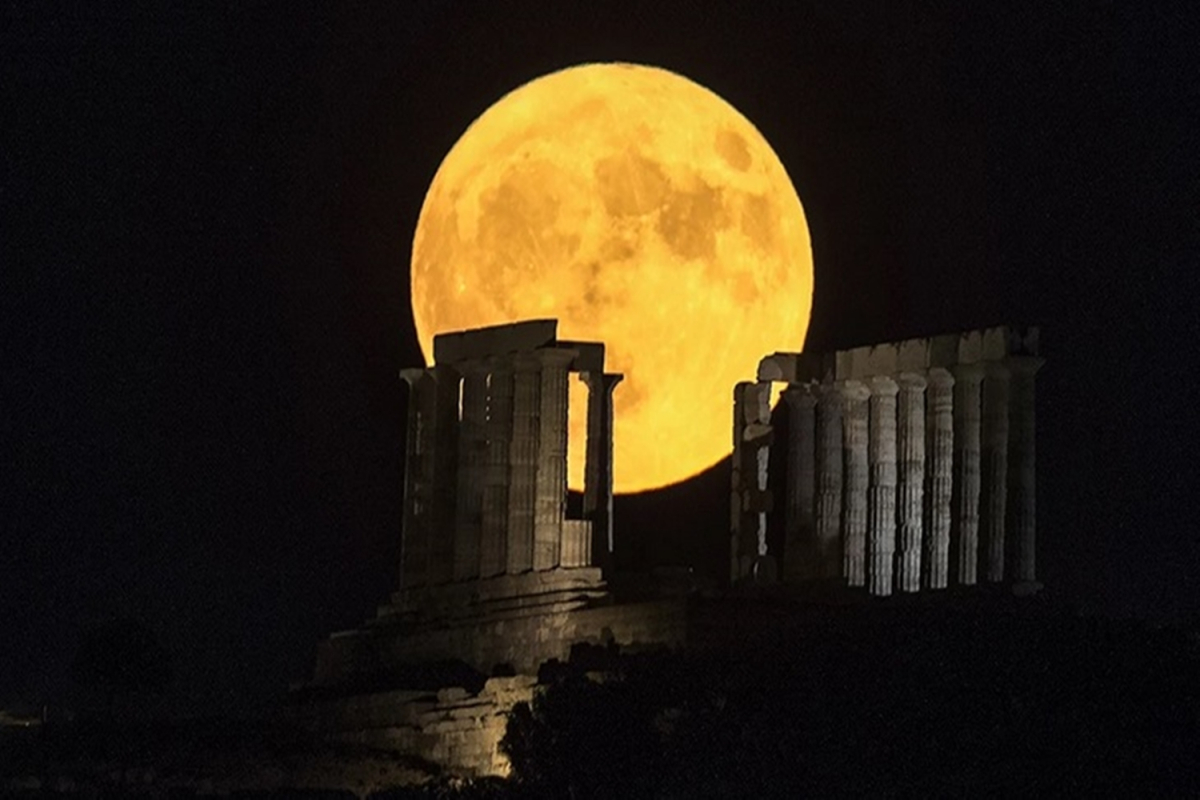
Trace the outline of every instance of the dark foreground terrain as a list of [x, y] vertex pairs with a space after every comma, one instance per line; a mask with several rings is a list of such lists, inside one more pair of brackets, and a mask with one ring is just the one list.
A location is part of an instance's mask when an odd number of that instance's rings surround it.
[[683, 654], [577, 647], [569, 664], [548, 664], [540, 674], [546, 689], [533, 706], [516, 708], [504, 744], [515, 767], [512, 780], [454, 781], [419, 761], [359, 749], [329, 747], [279, 725], [211, 721], [117, 729], [97, 723], [54, 724], [6, 733], [0, 753], [0, 786], [15, 796], [459, 797], [743, 797], [865, 794], [891, 796], [1152, 794], [1190, 796], [1200, 784], [1200, 642], [1194, 629], [1090, 619], [1036, 600], [995, 599], [964, 606], [943, 603], [819, 606], [766, 597], [712, 607], [700, 615], [710, 628], [707, 644]]

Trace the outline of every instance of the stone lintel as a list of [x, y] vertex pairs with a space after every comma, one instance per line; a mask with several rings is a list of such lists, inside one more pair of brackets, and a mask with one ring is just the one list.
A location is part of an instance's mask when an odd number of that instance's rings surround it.
[[604, 372], [605, 354], [605, 345], [600, 342], [591, 342], [558, 340], [556, 347], [566, 349], [574, 352], [575, 356], [569, 367], [570, 372], [593, 372], [600, 373]]
[[757, 379], [763, 381], [795, 383], [840, 381], [870, 378], [877, 375], [894, 375], [904, 372], [922, 372], [934, 368], [951, 368], [957, 365], [1004, 360], [1015, 356], [1037, 356], [1039, 332], [1036, 327], [997, 326], [989, 328], [820, 353], [811, 352], [795, 353], [777, 352], [763, 358], [758, 366]]
[[434, 363], [450, 363], [472, 359], [479, 359], [555, 345], [557, 336], [557, 319], [541, 319], [509, 324], [485, 327], [450, 333], [440, 334], [434, 337]]

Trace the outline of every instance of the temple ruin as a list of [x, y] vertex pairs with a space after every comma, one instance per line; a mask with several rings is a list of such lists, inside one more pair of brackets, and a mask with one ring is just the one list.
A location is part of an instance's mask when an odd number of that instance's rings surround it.
[[[881, 596], [980, 584], [1010, 582], [1017, 593], [1036, 592], [1034, 377], [1040, 365], [1037, 328], [999, 327], [820, 354], [776, 353], [761, 359], [756, 382], [740, 382], [734, 389], [733, 461], [731, 473], [731, 580], [766, 582], [779, 573], [785, 582], [834, 581]], [[772, 384], [783, 382], [788, 418], [788, 441], [774, 444], [769, 404]], [[783, 503], [776, 504], [768, 488], [769, 449], [774, 445], [786, 448], [786, 473]], [[767, 513], [782, 510], [784, 516], [782, 564], [767, 545]]]
[[[749, 627], [777, 624], [820, 596], [865, 603], [897, 593], [953, 598], [987, 584], [1023, 595], [1036, 591], [1034, 377], [1040, 365], [1037, 330], [1002, 327], [825, 353], [776, 353], [761, 359], [757, 377], [734, 387], [729, 572], [698, 593], [691, 569], [646, 574], [651, 584], [621, 581], [622, 591], [611, 590], [619, 531], [614, 534], [612, 466], [613, 394], [623, 376], [605, 371], [603, 343], [559, 341], [555, 320], [538, 320], [436, 336], [433, 367], [402, 370], [409, 393], [398, 589], [362, 627], [334, 634], [320, 645], [313, 682], [297, 690], [290, 715], [323, 735], [420, 756], [460, 775], [504, 774], [509, 766], [498, 745], [511, 707], [534, 696], [539, 668], [551, 659], [567, 660], [574, 645], [638, 647], [741, 647]], [[574, 374], [588, 386], [585, 482], [579, 519], [567, 515], [568, 384]], [[787, 440], [777, 440], [769, 399], [777, 382], [783, 390]], [[770, 475], [771, 448], [784, 449], [785, 474]], [[784, 535], [772, 545], [767, 523], [781, 514]], [[762, 614], [763, 597], [781, 604], [782, 617]]]

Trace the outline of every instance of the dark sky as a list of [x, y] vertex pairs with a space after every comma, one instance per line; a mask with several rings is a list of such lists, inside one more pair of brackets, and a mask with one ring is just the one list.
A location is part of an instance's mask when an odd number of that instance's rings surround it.
[[[1009, 322], [1041, 324], [1046, 365], [1039, 378], [1039, 559], [1050, 591], [1091, 611], [1168, 621], [1200, 611], [1200, 532], [1195, 521], [1199, 314], [1195, 311], [1198, 200], [1195, 146], [1199, 25], [1190, 4], [935, 3], [755, 2], [530, 3], [202, 4], [192, 11], [169, 11], [169, 4], [5, 3], [0, 27], [0, 704], [67, 698], [67, 666], [85, 629], [108, 617], [137, 617], [174, 653], [177, 675], [168, 704], [179, 711], [224, 711], [261, 701], [309, 672], [317, 639], [364, 620], [395, 586], [404, 401], [398, 369], [419, 362], [408, 302], [407, 261], [420, 202], [441, 158], [474, 117], [508, 90], [553, 69], [591, 60], [632, 60], [670, 68], [715, 90], [759, 126], [789, 171], [808, 213], [817, 268], [811, 347], [840, 347]], [[674, 535], [719, 542], [727, 522], [721, 469], [671, 490], [617, 501], [618, 526], [651, 557]]]

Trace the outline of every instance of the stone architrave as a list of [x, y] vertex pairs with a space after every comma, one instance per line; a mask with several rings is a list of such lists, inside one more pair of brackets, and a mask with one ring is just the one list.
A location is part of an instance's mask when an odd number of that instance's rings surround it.
[[927, 525], [925, 536], [924, 575], [923, 583], [926, 588], [942, 589], [948, 586], [954, 452], [953, 401], [954, 378], [947, 369], [940, 368], [929, 369], [926, 409], [926, 450], [927, 460], [925, 501]]
[[510, 441], [512, 432], [513, 382], [513, 370], [509, 359], [489, 359], [487, 414], [487, 444], [483, 499], [480, 552], [480, 576], [485, 578], [503, 574], [507, 567], [507, 545]]
[[538, 445], [533, 552], [533, 569], [540, 571], [556, 568], [561, 562], [561, 543], [567, 491], [568, 369], [577, 352], [570, 349], [547, 348], [534, 351], [540, 362], [540, 403], [538, 421]]
[[399, 584], [403, 590], [426, 585], [427, 578], [432, 518], [433, 469], [435, 386], [433, 378], [425, 368], [402, 369], [401, 376], [409, 386], [405, 472], [405, 508], [401, 539], [400, 577]]
[[613, 391], [624, 376], [619, 373], [607, 373], [588, 371], [580, 375], [588, 389], [587, 410], [587, 439], [585, 447], [585, 481], [583, 497], [584, 518], [592, 522], [591, 564], [604, 568], [611, 566], [615, 546], [612, 526], [613, 490]]
[[454, 555], [454, 580], [466, 580], [480, 577], [480, 549], [483, 499], [487, 454], [487, 430], [488, 378], [484, 365], [477, 359], [458, 364], [462, 377], [461, 419], [459, 426], [458, 453], [458, 479]]
[[962, 585], [975, 585], [977, 580], [978, 538], [978, 508], [980, 491], [981, 407], [980, 389], [984, 371], [978, 363], [954, 365], [953, 370], [955, 380], [954, 393], [954, 457], [953, 508], [951, 534], [952, 559], [955, 566], [955, 582]]
[[864, 586], [866, 582], [865, 555], [868, 508], [869, 469], [868, 460], [868, 399], [871, 391], [861, 381], [845, 381], [842, 386], [844, 451], [844, 491], [842, 511], [843, 571], [849, 586]]
[[916, 592], [920, 590], [922, 563], [924, 478], [926, 453], [925, 412], [926, 377], [913, 373], [903, 373], [898, 376], [897, 421], [898, 483], [897, 499], [898, 549], [896, 584], [901, 592]]
[[1035, 395], [1034, 378], [1045, 360], [1034, 356], [1012, 356], [1005, 361], [1011, 376], [1010, 380], [1009, 533], [1015, 544], [1014, 578], [1020, 591], [1036, 591], [1036, 552]]
[[1008, 469], [1009, 409], [1009, 371], [1001, 362], [986, 362], [982, 393], [981, 521], [981, 538], [985, 548], [984, 560], [986, 581], [994, 583], [1004, 581], [1006, 548], [1005, 533]]
[[809, 580], [819, 576], [815, 536], [816, 464], [815, 411], [817, 403], [816, 390], [810, 385], [790, 385], [783, 394], [789, 412], [787, 460], [783, 574], [785, 581]]
[[455, 526], [457, 495], [458, 418], [461, 376], [453, 365], [439, 364], [428, 369], [435, 379], [436, 402], [435, 407], [433, 510], [428, 577], [431, 584], [447, 583], [453, 580], [455, 555]]
[[509, 454], [509, 481], [506, 573], [511, 574], [528, 573], [533, 567], [534, 530], [540, 436], [540, 359], [530, 351], [513, 355], [513, 371], [512, 433]]
[[843, 428], [841, 387], [835, 384], [825, 384], [820, 387], [816, 412], [817, 440], [816, 463], [817, 487], [815, 515], [816, 539], [816, 557], [818, 577], [826, 579], [844, 576], [842, 560], [841, 523], [843, 483]]
[[868, 455], [869, 466], [868, 519], [869, 589], [871, 594], [878, 596], [891, 596], [893, 588], [896, 544], [897, 494], [897, 395], [899, 387], [891, 377], [876, 376], [870, 379]]

